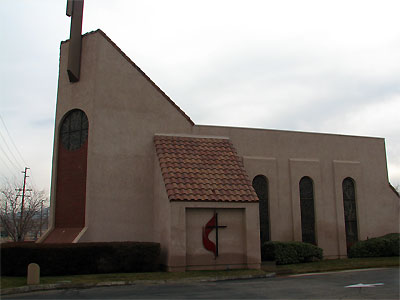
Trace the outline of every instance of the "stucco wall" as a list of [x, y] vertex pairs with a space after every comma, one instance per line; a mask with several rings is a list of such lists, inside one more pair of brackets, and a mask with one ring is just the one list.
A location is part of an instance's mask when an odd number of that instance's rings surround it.
[[[245, 217], [245, 213], [244, 209], [240, 209], [226, 208], [222, 209], [204, 208], [186, 208], [186, 261], [187, 269], [197, 269], [202, 268], [213, 269], [242, 268], [246, 263], [246, 244], [245, 240], [246, 236]], [[202, 231], [208, 221], [214, 216], [214, 212], [218, 214], [218, 225], [227, 227], [218, 229], [218, 243], [216, 240], [216, 229], [213, 229], [208, 236], [209, 240], [213, 242], [218, 248], [218, 257], [203, 247]]]
[[[258, 203], [252, 203], [242, 202], [238, 203], [226, 202], [192, 202], [176, 201], [171, 203], [171, 237], [169, 245], [169, 253], [167, 263], [168, 271], [181, 271], [190, 270], [213, 269], [242, 268], [260, 268], [260, 248], [258, 207]], [[239, 231], [235, 233], [228, 231], [224, 233], [222, 228], [221, 236], [225, 234], [221, 241], [221, 251], [225, 252], [226, 258], [222, 252], [220, 258], [213, 262], [213, 255], [208, 253], [204, 248], [201, 241], [201, 226], [204, 226], [209, 220], [214, 210], [220, 213], [221, 222], [229, 226], [231, 230], [236, 228]], [[240, 245], [241, 249], [237, 249], [233, 250], [228, 247], [233, 245]], [[197, 251], [193, 251], [193, 247], [201, 247]], [[239, 257], [243, 250], [243, 256], [241, 260]], [[199, 253], [201, 254], [196, 259], [195, 255]], [[187, 225], [188, 217], [191, 218]], [[226, 259], [230, 257], [234, 259]]]
[[161, 247], [161, 264], [167, 265], [168, 258], [170, 254], [169, 252], [171, 240], [171, 208], [170, 204], [161, 172], [159, 161], [154, 153], [154, 197], [153, 228], [153, 236], [154, 242], [160, 243]]
[[346, 256], [346, 246], [342, 190], [342, 181], [347, 177], [352, 177], [356, 183], [357, 204], [359, 239], [364, 239], [379, 236], [387, 233], [399, 231], [399, 199], [389, 187], [387, 176], [386, 157], [384, 139], [378, 138], [312, 133], [213, 126], [201, 126], [195, 125], [192, 134], [225, 136], [230, 138], [239, 155], [243, 157], [244, 165], [251, 181], [256, 175], [264, 175], [268, 178], [269, 186], [270, 229], [272, 240], [301, 240], [301, 221], [299, 191], [299, 181], [304, 176], [310, 176], [314, 183], [314, 189], [316, 220], [316, 233], [318, 245], [324, 249], [324, 255], [329, 258], [341, 256]]
[[153, 241], [153, 223], [154, 155], [153, 135], [158, 132], [177, 132], [184, 133], [190, 131], [192, 124], [165, 97], [116, 47], [100, 33], [96, 32], [83, 36], [81, 78], [79, 82], [71, 84], [68, 80], [66, 69], [69, 42], [64, 42], [61, 46], [59, 84], [57, 103], [55, 140], [51, 200], [53, 205], [58, 194], [55, 188], [57, 165], [58, 130], [61, 118], [70, 110], [76, 108], [82, 109], [88, 115], [89, 125], [86, 208], [86, 231], [79, 241], [122, 241], [126, 240]]

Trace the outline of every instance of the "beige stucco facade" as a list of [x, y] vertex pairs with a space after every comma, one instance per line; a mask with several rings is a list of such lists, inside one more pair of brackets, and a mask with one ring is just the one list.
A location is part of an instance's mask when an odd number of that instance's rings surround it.
[[268, 178], [269, 184], [270, 228], [272, 240], [291, 241], [301, 241], [301, 225], [299, 187], [299, 181], [304, 176], [308, 176], [314, 180], [317, 245], [324, 249], [325, 258], [346, 257], [346, 246], [342, 189], [342, 183], [345, 178], [350, 177], [355, 180], [359, 236], [361, 240], [399, 231], [399, 199], [388, 184], [385, 145], [384, 139], [378, 138], [270, 130], [205, 126], [194, 126], [195, 133], [200, 135], [207, 134], [225, 135], [230, 137], [238, 152], [243, 158], [245, 167], [251, 179], [262, 173]]
[[[76, 83], [69, 82], [66, 70], [68, 55], [68, 42], [61, 43], [60, 66], [54, 143], [51, 200], [53, 229], [57, 194], [57, 167], [60, 125], [66, 113], [73, 109], [79, 109], [85, 112], [89, 121], [86, 192], [85, 225], [73, 242], [106, 241], [158, 241], [162, 247], [162, 262], [171, 270], [238, 268], [243, 267], [256, 268], [260, 267], [260, 244], [258, 203], [182, 202], [169, 202], [153, 142], [155, 134], [170, 134], [229, 138], [242, 159], [250, 181], [257, 175], [264, 175], [268, 180], [268, 193], [271, 241], [302, 241], [299, 190], [299, 180], [305, 176], [312, 178], [314, 185], [315, 224], [317, 245], [323, 249], [325, 258], [346, 257], [346, 244], [342, 184], [345, 178], [350, 177], [355, 181], [359, 240], [399, 231], [399, 198], [390, 187], [387, 176], [385, 140], [378, 138], [272, 130], [195, 125], [169, 98], [100, 31], [84, 35], [82, 48], [81, 79]], [[221, 230], [221, 254], [216, 258], [201, 247], [201, 225], [208, 221], [213, 211], [220, 211], [221, 221], [227, 224], [227, 228]], [[43, 240], [51, 233], [51, 228]]]

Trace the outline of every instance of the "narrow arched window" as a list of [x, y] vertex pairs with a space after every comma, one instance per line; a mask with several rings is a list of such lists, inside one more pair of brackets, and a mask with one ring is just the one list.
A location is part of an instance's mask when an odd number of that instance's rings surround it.
[[349, 249], [354, 243], [358, 241], [358, 233], [357, 218], [356, 197], [354, 179], [348, 177], [343, 180], [342, 185], [343, 195], [344, 213], [347, 249]]
[[263, 175], [258, 175], [254, 177], [252, 183], [253, 187], [258, 197], [259, 201], [259, 208], [260, 230], [260, 237], [261, 245], [266, 242], [270, 240], [269, 212], [268, 195], [268, 182], [267, 178]]
[[65, 114], [60, 124], [58, 153], [57, 158], [56, 193], [55, 208], [55, 228], [83, 228], [85, 224], [86, 193], [87, 171], [88, 147], [88, 133], [89, 123], [87, 115], [81, 109], [74, 109]]
[[83, 111], [78, 109], [74, 109], [67, 113], [62, 123], [60, 135], [61, 139], [61, 144], [68, 150], [76, 150], [80, 148], [86, 141], [88, 136], [88, 119], [86, 115]]
[[299, 183], [300, 195], [301, 219], [302, 237], [302, 241], [316, 245], [315, 228], [315, 221], [314, 198], [314, 191], [313, 182], [311, 178], [306, 176], [301, 179]]

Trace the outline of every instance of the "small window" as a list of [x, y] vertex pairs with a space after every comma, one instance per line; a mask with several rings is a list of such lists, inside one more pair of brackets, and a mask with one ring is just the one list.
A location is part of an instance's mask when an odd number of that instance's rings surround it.
[[85, 113], [81, 110], [76, 109], [67, 113], [62, 123], [61, 128], [60, 135], [61, 143], [66, 149], [71, 151], [79, 149], [86, 141], [88, 136], [88, 119]]

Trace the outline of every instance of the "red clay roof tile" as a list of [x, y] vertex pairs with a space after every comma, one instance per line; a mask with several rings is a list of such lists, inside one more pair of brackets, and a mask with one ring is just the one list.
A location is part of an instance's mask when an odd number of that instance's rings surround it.
[[168, 197], [170, 201], [202, 201], [257, 202], [258, 198], [249, 180], [241, 160], [229, 139], [221, 138], [187, 137], [157, 135], [153, 138], [162, 174]]

